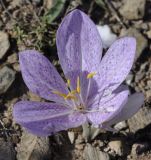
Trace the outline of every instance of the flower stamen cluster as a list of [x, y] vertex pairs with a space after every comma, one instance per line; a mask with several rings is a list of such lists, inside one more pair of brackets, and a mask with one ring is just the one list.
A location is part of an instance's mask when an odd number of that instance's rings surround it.
[[[57, 95], [61, 97], [65, 100], [65, 103], [67, 103], [67, 106], [71, 106], [72, 109], [74, 105], [74, 110], [80, 111], [85, 112], [83, 111], [87, 112], [85, 104], [82, 98], [81, 91], [81, 87], [80, 78], [78, 75], [77, 80], [76, 88], [75, 90], [71, 90], [71, 83], [70, 79], [67, 79], [68, 94], [65, 94], [58, 91], [52, 91], [52, 93]], [[87, 74], [86, 78], [88, 79], [88, 87], [86, 95], [86, 101], [88, 96], [91, 83], [91, 79], [96, 75], [96, 72], [92, 72], [92, 73]]]

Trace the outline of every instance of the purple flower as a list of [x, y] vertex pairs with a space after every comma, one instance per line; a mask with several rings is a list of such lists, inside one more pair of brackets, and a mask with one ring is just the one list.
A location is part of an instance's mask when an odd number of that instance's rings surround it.
[[135, 113], [136, 113], [143, 103], [144, 97], [140, 92], [128, 97], [129, 92], [126, 86], [122, 85], [121, 84], [128, 74], [132, 66], [135, 54], [136, 42], [134, 38], [128, 37], [122, 38], [114, 42], [103, 58], [101, 60], [102, 46], [101, 39], [95, 25], [86, 14], [78, 10], [74, 10], [65, 17], [58, 30], [57, 35], [57, 45], [59, 60], [68, 83], [65, 83], [54, 67], [49, 61], [49, 60], [35, 50], [27, 50], [20, 53], [19, 58], [22, 75], [25, 82], [29, 89], [43, 98], [53, 102], [43, 102], [23, 101], [16, 103], [13, 112], [16, 122], [18, 123], [34, 134], [42, 136], [50, 135], [53, 133], [71, 128], [77, 127], [87, 122], [100, 127], [108, 128], [113, 124], [123, 120], [127, 119]]

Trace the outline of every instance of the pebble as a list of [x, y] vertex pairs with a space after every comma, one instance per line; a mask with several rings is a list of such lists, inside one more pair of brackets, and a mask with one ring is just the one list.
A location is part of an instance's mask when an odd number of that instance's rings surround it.
[[15, 63], [14, 65], [13, 63], [13, 69], [18, 72], [20, 72], [20, 68], [19, 63]]
[[75, 137], [75, 133], [72, 131], [68, 131], [68, 136], [71, 143], [72, 145], [74, 143]]
[[146, 90], [148, 91], [145, 91], [146, 98], [150, 98], [151, 96], [151, 90]]
[[15, 71], [14, 71], [6, 66], [4, 66], [4, 67], [0, 69], [0, 94], [5, 93], [7, 90], [11, 85], [14, 81], [15, 79]]
[[43, 1], [39, 0], [32, 0], [33, 3], [37, 5], [38, 5]]
[[140, 70], [143, 71], [147, 68], [148, 64], [148, 62], [146, 62], [142, 64], [141, 63]]
[[10, 46], [8, 34], [4, 32], [0, 31], [0, 59], [2, 59], [6, 53]]
[[120, 140], [116, 140], [114, 141], [110, 141], [108, 144], [108, 145], [112, 151], [113, 150], [117, 155], [122, 156], [123, 154], [123, 145], [121, 141]]
[[145, 76], [145, 72], [137, 72], [135, 76], [135, 82], [137, 83]]
[[114, 127], [114, 129], [119, 130], [120, 130], [124, 129], [128, 127], [126, 122], [124, 121], [117, 123]]
[[144, 17], [145, 9], [145, 5], [146, 1], [144, 0], [126, 0], [122, 6], [119, 11], [120, 11], [120, 14], [124, 17], [129, 20], [133, 20], [142, 19]]
[[149, 80], [148, 82], [147, 80], [147, 85], [150, 86], [151, 89], [151, 80]]
[[149, 144], [147, 143], [137, 143], [133, 144], [131, 152], [131, 155], [134, 156], [140, 154], [141, 154], [149, 149]]
[[7, 62], [11, 64], [16, 63], [18, 61], [17, 54], [15, 53], [11, 55], [7, 58]]
[[84, 143], [85, 140], [84, 139], [82, 135], [80, 133], [75, 141], [75, 144], [79, 144]]
[[50, 146], [49, 139], [48, 137], [38, 137], [25, 131], [26, 132], [22, 132], [21, 140], [19, 144], [18, 144], [16, 148], [17, 154], [16, 159], [19, 160], [39, 160], [48, 159], [52, 159], [52, 153], [51, 153], [52, 151]]
[[151, 39], [151, 30], [150, 30], [146, 32], [147, 37], [150, 39]]
[[[146, 127], [147, 126], [151, 123], [151, 109], [147, 107], [145, 107], [145, 106], [141, 108], [134, 116], [129, 119], [128, 120], [128, 124], [130, 131], [131, 132], [135, 133], [137, 131], [141, 129]], [[151, 96], [151, 92], [150, 90], [150, 94]]]
[[98, 149], [94, 147], [90, 144], [87, 144], [84, 150], [83, 156], [85, 160], [110, 160], [110, 158], [108, 154], [108, 153], [103, 152]]
[[76, 143], [75, 148], [79, 150], [83, 150], [84, 148], [84, 144], [77, 144]]
[[44, 3], [44, 7], [48, 9], [51, 9], [53, 5], [53, 1], [51, 0], [45, 0]]

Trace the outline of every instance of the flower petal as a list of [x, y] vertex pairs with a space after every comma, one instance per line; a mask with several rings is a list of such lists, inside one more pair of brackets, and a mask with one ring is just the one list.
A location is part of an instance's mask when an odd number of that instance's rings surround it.
[[111, 99], [104, 103], [100, 104], [98, 109], [95, 108], [94, 111], [96, 110], [96, 112], [88, 113], [87, 116], [90, 122], [95, 125], [98, 125], [105, 122], [106, 121], [110, 120], [114, 115], [119, 113], [121, 108], [121, 106], [125, 105], [125, 104], [127, 101], [128, 96], [129, 92], [130, 91], [126, 90], [124, 91], [123, 91], [119, 93]]
[[32, 133], [37, 135], [39, 136], [43, 136], [50, 135], [53, 133], [70, 128], [79, 126], [85, 122], [86, 120], [85, 116], [83, 114], [75, 113], [72, 110], [60, 105], [54, 103], [38, 102], [24, 101], [22, 101], [15, 104], [13, 114], [14, 118], [16, 121], [16, 122], [20, 124]]
[[110, 126], [121, 121], [122, 121], [126, 120], [134, 115], [140, 108], [143, 105], [144, 101], [144, 95], [141, 93], [136, 93], [132, 95], [128, 98], [128, 102], [122, 107], [120, 112], [118, 114], [114, 115], [114, 117], [108, 121], [103, 124], [105, 126]]
[[110, 92], [110, 88], [108, 88], [98, 94], [95, 94], [97, 95], [88, 101], [88, 105], [87, 109], [92, 110], [98, 107], [98, 105], [100, 106], [105, 103], [109, 101], [113, 98], [119, 93], [123, 91], [125, 91], [129, 92], [128, 86], [121, 84], [123, 85], [120, 85], [117, 89], [112, 92]]
[[98, 85], [102, 88], [104, 89], [105, 87], [112, 86], [112, 90], [116, 89], [124, 80], [128, 74], [132, 66], [134, 60], [136, 47], [136, 41], [134, 38], [130, 37], [123, 37], [125, 38], [120, 38], [120, 39], [114, 42], [107, 52], [103, 58], [101, 62], [99, 74], [100, 79]]
[[64, 100], [60, 97], [52, 93], [51, 91], [55, 91], [56, 90], [67, 94], [67, 88], [64, 82], [59, 74], [52, 64], [50, 63], [48, 59], [38, 52], [33, 50], [27, 50], [20, 53], [19, 54], [19, 59], [22, 75], [25, 82], [28, 87], [32, 92], [37, 94], [42, 97], [48, 100], [57, 101], [62, 101]]
[[100, 36], [97, 29], [95, 25], [86, 14], [76, 9], [68, 14], [63, 20], [57, 32], [57, 45], [59, 60], [63, 69], [64, 72], [67, 78], [71, 80], [71, 85], [72, 83], [73, 88], [75, 88], [77, 77], [80, 75], [81, 71], [90, 73], [91, 72], [95, 72], [98, 70], [98, 66], [100, 62], [101, 58], [102, 50], [102, 45]]

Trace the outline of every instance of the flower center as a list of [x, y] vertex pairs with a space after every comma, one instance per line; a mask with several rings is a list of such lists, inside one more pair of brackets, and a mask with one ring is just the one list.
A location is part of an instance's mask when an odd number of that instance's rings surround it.
[[[67, 81], [67, 86], [69, 90], [68, 94], [65, 94], [58, 91], [53, 91], [51, 92], [57, 95], [62, 97], [68, 105], [69, 106], [74, 107], [74, 110], [83, 111], [86, 109], [86, 105], [83, 100], [81, 93], [81, 86], [80, 77], [78, 76], [77, 78], [76, 89], [74, 90], [69, 89], [71, 88], [71, 82], [69, 78]], [[87, 99], [89, 94], [90, 88], [91, 79], [95, 76], [93, 75], [97, 75], [95, 74], [97, 73], [93, 72], [88, 74], [87, 75], [86, 79], [88, 79], [88, 83], [87, 90], [85, 94], [86, 96], [86, 101]]]

